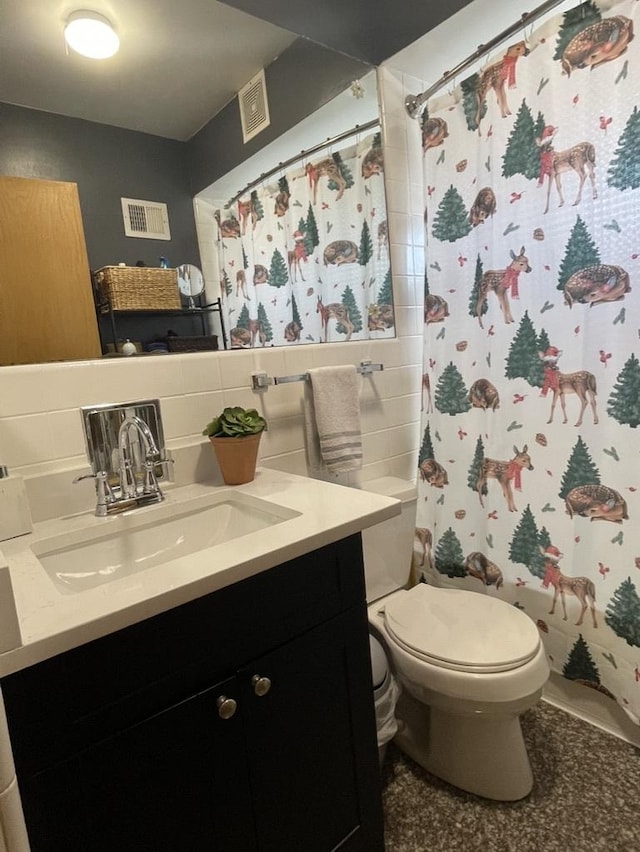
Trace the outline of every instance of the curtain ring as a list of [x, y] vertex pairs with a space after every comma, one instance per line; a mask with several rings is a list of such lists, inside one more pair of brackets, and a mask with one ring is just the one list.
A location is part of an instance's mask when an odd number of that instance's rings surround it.
[[526, 23], [523, 27], [523, 33], [525, 45], [528, 47], [530, 45], [532, 37], [534, 30], [534, 22], [532, 21], [529, 26], [529, 31], [527, 34], [527, 28]]

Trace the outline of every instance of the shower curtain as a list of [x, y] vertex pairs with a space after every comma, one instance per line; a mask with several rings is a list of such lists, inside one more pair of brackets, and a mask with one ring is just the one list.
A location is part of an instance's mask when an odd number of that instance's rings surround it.
[[387, 338], [395, 335], [389, 259], [382, 151], [379, 133], [337, 150], [328, 151], [292, 169], [240, 199], [231, 213], [215, 212], [218, 225], [218, 257], [224, 316], [233, 348]]
[[633, 39], [640, 15], [637, 2], [597, 3], [589, 1], [553, 18], [502, 48], [452, 91], [428, 104], [420, 125], [423, 149], [426, 241], [422, 439], [418, 462], [419, 499], [415, 550], [418, 579], [496, 595], [527, 613], [537, 625], [553, 670], [616, 699], [633, 721], [640, 722], [640, 301], [640, 38]]

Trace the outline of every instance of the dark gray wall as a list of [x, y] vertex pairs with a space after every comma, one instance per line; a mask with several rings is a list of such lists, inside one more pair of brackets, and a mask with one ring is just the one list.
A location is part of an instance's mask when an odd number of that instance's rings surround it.
[[241, 123], [237, 97], [232, 101], [187, 143], [192, 177], [192, 190], [195, 195], [283, 134], [347, 88], [353, 80], [362, 77], [372, 69], [370, 65], [301, 38], [296, 41], [265, 69], [265, 77], [271, 125], [247, 143], [243, 144]]
[[[347, 88], [354, 79], [364, 76], [372, 66], [300, 38], [265, 70], [271, 125], [245, 145], [243, 141], [237, 97], [187, 143], [105, 125], [0, 103], [0, 175], [77, 182], [90, 267], [94, 269], [123, 261], [131, 266], [138, 260], [155, 267], [161, 254], [173, 265], [188, 263], [200, 264], [192, 202], [193, 196], [274, 140]], [[124, 237], [120, 197], [166, 202], [168, 206], [172, 240], [168, 242]]]
[[468, 4], [470, 0], [362, 0], [282, 0], [221, 0], [225, 4], [371, 64], [378, 65], [425, 34]]
[[[200, 265], [185, 143], [105, 125], [0, 103], [0, 175], [75, 182], [78, 186], [90, 267], [94, 269], [123, 261], [131, 266], [141, 259], [149, 266], [157, 266], [160, 255], [167, 256], [171, 264], [192, 263]], [[171, 242], [131, 238], [124, 236], [120, 197], [129, 197], [168, 203]]]

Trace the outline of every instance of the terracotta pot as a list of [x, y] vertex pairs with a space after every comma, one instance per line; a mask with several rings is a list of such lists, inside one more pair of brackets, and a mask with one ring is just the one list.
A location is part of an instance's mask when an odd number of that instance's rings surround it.
[[230, 485], [237, 485], [249, 482], [254, 479], [260, 441], [262, 432], [256, 434], [238, 438], [214, 437], [209, 438], [215, 452], [218, 464], [225, 484]]

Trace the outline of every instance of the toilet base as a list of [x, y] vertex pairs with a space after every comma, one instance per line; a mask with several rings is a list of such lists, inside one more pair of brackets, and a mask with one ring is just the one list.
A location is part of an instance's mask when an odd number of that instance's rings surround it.
[[394, 739], [399, 748], [429, 772], [456, 787], [479, 796], [500, 801], [516, 801], [528, 795], [533, 787], [533, 776], [525, 746], [518, 714], [500, 715], [490, 713], [458, 714], [421, 704], [404, 691], [397, 706], [399, 729]]

